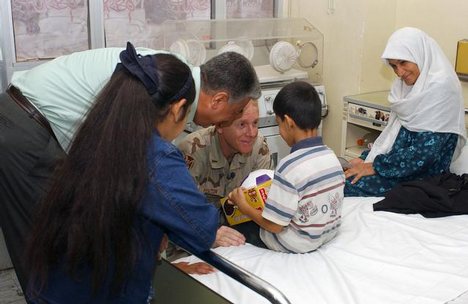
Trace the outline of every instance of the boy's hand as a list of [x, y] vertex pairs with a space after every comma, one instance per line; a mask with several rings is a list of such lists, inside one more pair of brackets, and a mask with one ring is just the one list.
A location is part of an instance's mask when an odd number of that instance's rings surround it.
[[244, 188], [236, 188], [228, 195], [228, 199], [235, 205], [237, 206], [242, 213], [248, 216], [256, 223], [261, 227], [273, 233], [280, 233], [284, 227], [262, 217], [262, 211], [254, 208], [248, 204], [246, 200], [244, 194]]
[[238, 207], [241, 212], [247, 215], [249, 214], [249, 210], [253, 208], [246, 202], [244, 194], [244, 189], [240, 187], [238, 187], [233, 190], [228, 196], [229, 201], [231, 202]]

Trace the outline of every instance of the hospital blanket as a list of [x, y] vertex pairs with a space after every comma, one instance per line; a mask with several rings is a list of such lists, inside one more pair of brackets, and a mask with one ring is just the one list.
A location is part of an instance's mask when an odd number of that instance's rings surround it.
[[[463, 215], [440, 218], [425, 218], [417, 214], [408, 215], [385, 212], [374, 212], [371, 205], [383, 198], [344, 198], [341, 227], [337, 237], [316, 251], [305, 254], [285, 254], [255, 247], [249, 244], [238, 247], [225, 247], [215, 248], [216, 252], [275, 286], [293, 303], [374, 304], [399, 304], [441, 304], [451, 300], [468, 290], [468, 215]], [[218, 271], [208, 275], [193, 275], [196, 279], [235, 303], [269, 303], [266, 299]], [[182, 260], [193, 262], [199, 260], [193, 256]]]

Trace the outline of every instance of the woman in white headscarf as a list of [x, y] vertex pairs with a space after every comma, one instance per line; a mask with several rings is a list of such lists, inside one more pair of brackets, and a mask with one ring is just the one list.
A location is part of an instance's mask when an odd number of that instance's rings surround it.
[[388, 98], [391, 105], [391, 112], [388, 125], [376, 140], [370, 151], [366, 151], [357, 159], [351, 161], [353, 167], [345, 172], [347, 179], [345, 189], [345, 196], [382, 196], [397, 184], [406, 181], [419, 179], [448, 172], [451, 161], [457, 158], [466, 140], [466, 133], [464, 121], [464, 105], [460, 83], [452, 66], [434, 39], [419, 29], [406, 27], [392, 33], [381, 58], [393, 69], [398, 78], [394, 81]]

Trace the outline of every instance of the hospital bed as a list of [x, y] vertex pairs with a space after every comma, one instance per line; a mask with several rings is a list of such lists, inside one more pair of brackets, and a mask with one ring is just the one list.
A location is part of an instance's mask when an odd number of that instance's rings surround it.
[[[425, 218], [417, 214], [409, 215], [378, 211], [374, 212], [371, 206], [382, 198], [345, 198], [343, 203], [342, 222], [339, 233], [334, 239], [314, 252], [306, 254], [286, 254], [259, 248], [248, 244], [238, 247], [221, 247], [214, 249], [214, 256], [220, 255], [221, 260], [213, 263], [221, 270], [209, 275], [200, 275], [186, 276], [191, 283], [219, 298], [210, 303], [305, 303], [362, 304], [366, 303], [393, 304], [401, 303], [454, 304], [468, 303], [468, 215], [453, 216], [438, 218]], [[223, 258], [241, 269], [239, 273], [247, 275], [247, 283], [234, 274], [235, 270], [230, 269], [226, 271]], [[199, 261], [198, 257], [190, 256], [180, 260], [191, 262]], [[266, 282], [267, 289], [260, 287], [260, 293], [253, 291]], [[199, 303], [196, 299], [193, 294], [191, 303]], [[179, 291], [187, 292], [187, 287]], [[177, 282], [171, 287], [176, 289]], [[210, 257], [201, 257], [210, 261]]]
[[[468, 304], [468, 215], [463, 215], [434, 218], [425, 218], [418, 214], [400, 214], [373, 210], [373, 204], [383, 199], [378, 197], [348, 197], [343, 200], [342, 222], [339, 232], [335, 238], [314, 252], [306, 254], [287, 254], [259, 248], [249, 244], [237, 247], [219, 247], [199, 257], [189, 256], [178, 261], [197, 262], [203, 259], [221, 270], [208, 275], [187, 275], [168, 262], [163, 262], [155, 274], [156, 303], [202, 303], [206, 304], [239, 303], [252, 303], [377, 304]], [[450, 171], [460, 175], [468, 172], [468, 142], [457, 161], [452, 163]]]

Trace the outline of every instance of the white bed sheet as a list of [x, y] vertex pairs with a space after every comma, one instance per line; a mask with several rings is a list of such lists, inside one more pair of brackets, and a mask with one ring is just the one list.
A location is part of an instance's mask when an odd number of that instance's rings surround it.
[[[275, 286], [293, 303], [306, 303], [361, 304], [366, 303], [393, 304], [402, 303], [421, 304], [442, 304], [454, 299], [468, 290], [468, 215], [429, 219], [416, 215], [405, 215], [386, 212], [373, 212], [371, 205], [382, 198], [345, 198], [342, 215], [342, 225], [336, 238], [316, 251], [308, 254], [286, 254], [258, 248], [249, 244], [237, 247], [215, 248], [216, 252]], [[269, 303], [266, 299], [220, 272], [207, 275], [193, 275], [196, 279], [235, 303]], [[198, 261], [195, 256], [182, 259], [191, 262]]]

